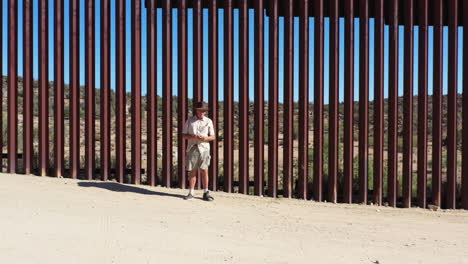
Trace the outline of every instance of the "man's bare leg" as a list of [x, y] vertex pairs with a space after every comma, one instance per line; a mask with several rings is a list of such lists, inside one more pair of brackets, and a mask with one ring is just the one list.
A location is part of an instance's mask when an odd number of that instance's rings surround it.
[[189, 193], [188, 195], [183, 198], [187, 200], [189, 199], [192, 199], [194, 195], [194, 189], [196, 182], [196, 170], [193, 170], [189, 172], [189, 189], [190, 187]]
[[203, 186], [204, 188], [204, 192], [203, 199], [207, 201], [213, 201], [213, 197], [209, 194], [208, 189], [208, 184], [209, 182], [207, 170], [200, 170], [201, 177]]
[[197, 170], [192, 170], [191, 172], [190, 170], [190, 175], [189, 184], [190, 190], [194, 190], [197, 178], [196, 176], [197, 174]]
[[201, 177], [202, 183], [204, 190], [208, 190], [208, 186], [209, 180], [207, 170], [200, 170]]

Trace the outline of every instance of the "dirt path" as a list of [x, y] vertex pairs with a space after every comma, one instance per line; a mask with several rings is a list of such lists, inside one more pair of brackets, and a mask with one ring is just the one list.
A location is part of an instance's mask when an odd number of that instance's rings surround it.
[[214, 192], [215, 202], [208, 203], [201, 200], [185, 201], [180, 198], [186, 191], [174, 189], [139, 187], [110, 183], [79, 181], [31, 176], [0, 174], [0, 263], [336, 263], [468, 263], [468, 211], [441, 211], [435, 212], [419, 209], [397, 209], [369, 206], [324, 204], [307, 201], [264, 198]]

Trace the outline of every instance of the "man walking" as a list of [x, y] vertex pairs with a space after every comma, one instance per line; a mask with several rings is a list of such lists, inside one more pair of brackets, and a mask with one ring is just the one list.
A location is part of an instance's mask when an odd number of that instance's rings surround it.
[[189, 182], [190, 192], [184, 199], [188, 200], [194, 198], [194, 189], [196, 182], [197, 171], [200, 171], [202, 183], [204, 189], [203, 200], [208, 201], [212, 201], [213, 197], [209, 194], [208, 185], [209, 180], [207, 171], [210, 164], [211, 157], [210, 154], [210, 141], [216, 140], [212, 120], [205, 116], [209, 106], [204, 102], [196, 102], [194, 105], [194, 109], [195, 115], [187, 120], [183, 129], [182, 134], [184, 140], [188, 140], [186, 156], [186, 168], [189, 173]]

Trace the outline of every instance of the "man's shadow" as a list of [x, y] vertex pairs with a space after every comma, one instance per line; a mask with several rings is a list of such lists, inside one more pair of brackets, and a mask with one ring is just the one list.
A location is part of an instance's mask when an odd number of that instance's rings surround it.
[[154, 195], [161, 196], [178, 198], [183, 199], [185, 196], [177, 194], [173, 194], [154, 191], [152, 191], [142, 188], [131, 186], [121, 184], [112, 182], [80, 182], [79, 181], [78, 186], [83, 187], [92, 187], [104, 189], [111, 191], [120, 192], [126, 192], [142, 194], [147, 195]]

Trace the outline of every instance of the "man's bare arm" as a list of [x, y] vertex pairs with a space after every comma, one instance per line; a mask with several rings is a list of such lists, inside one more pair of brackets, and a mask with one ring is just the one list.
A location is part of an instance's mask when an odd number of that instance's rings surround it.
[[215, 140], [217, 138], [214, 136], [208, 136], [206, 137], [201, 137], [197, 138], [205, 142], [210, 142]]
[[199, 138], [197, 136], [188, 134], [182, 134], [183, 139], [186, 140]]

